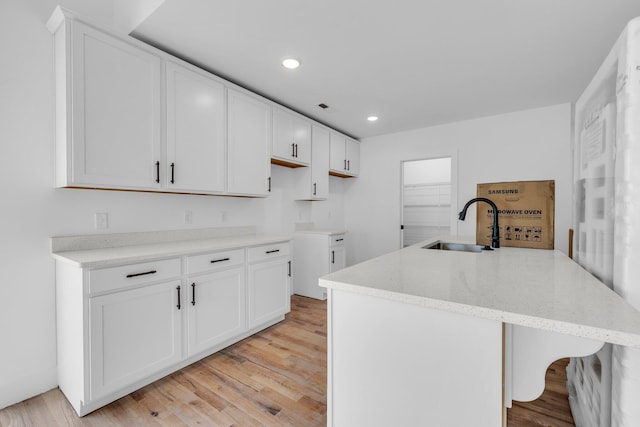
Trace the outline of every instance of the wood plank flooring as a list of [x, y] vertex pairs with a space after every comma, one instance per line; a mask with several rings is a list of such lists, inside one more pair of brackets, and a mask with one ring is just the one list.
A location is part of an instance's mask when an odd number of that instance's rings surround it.
[[[78, 417], [59, 390], [55, 389], [7, 408], [0, 410], [0, 427], [76, 426], [80, 427], [123, 426], [209, 426], [213, 427], [280, 426], [313, 427], [326, 425], [326, 303], [298, 296], [292, 296], [292, 310], [284, 321], [135, 392], [82, 418]], [[560, 427], [573, 426], [566, 396], [564, 362], [556, 362], [547, 372], [547, 389], [539, 401], [515, 405], [508, 413], [509, 427]]]
[[568, 393], [566, 385], [566, 369], [569, 359], [568, 358], [555, 361], [547, 370], [545, 378], [545, 390], [541, 396], [536, 400], [531, 402], [513, 402], [513, 407], [507, 411], [507, 423], [508, 427], [516, 426], [521, 427], [568, 427], [575, 426], [569, 407], [568, 397]]

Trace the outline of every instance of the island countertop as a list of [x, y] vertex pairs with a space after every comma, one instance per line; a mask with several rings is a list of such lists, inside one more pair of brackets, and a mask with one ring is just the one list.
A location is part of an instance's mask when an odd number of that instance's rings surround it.
[[377, 297], [545, 330], [573, 335], [627, 346], [640, 347], [640, 313], [617, 294], [560, 251], [518, 248], [504, 248], [478, 253], [422, 249], [438, 240], [450, 242], [471, 243], [471, 239], [463, 239], [446, 237], [429, 240], [358, 264], [320, 278], [321, 287]]

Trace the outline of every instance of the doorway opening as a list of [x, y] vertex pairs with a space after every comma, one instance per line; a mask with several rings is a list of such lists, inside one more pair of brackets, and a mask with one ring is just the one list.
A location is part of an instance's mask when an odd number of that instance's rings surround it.
[[401, 239], [402, 247], [406, 247], [436, 236], [444, 236], [453, 234], [451, 228], [452, 178], [452, 161], [451, 157], [406, 161], [402, 161], [402, 214]]

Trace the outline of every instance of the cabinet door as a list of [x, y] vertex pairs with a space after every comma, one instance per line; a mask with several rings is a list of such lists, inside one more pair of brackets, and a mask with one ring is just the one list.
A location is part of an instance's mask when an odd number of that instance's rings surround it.
[[338, 245], [330, 248], [330, 272], [332, 273], [339, 270], [343, 269], [346, 265], [346, 254], [344, 245]]
[[329, 131], [321, 127], [314, 125], [312, 129], [312, 162], [311, 166], [312, 176], [311, 189], [313, 198], [321, 199], [325, 199], [329, 197], [329, 177], [328, 173], [329, 169], [330, 151], [330, 135]]
[[244, 195], [267, 196], [270, 188], [269, 177], [270, 169], [271, 117], [271, 107], [263, 101], [228, 88], [227, 96], [228, 100], [228, 192], [233, 194]]
[[309, 122], [283, 110], [276, 108], [273, 111], [273, 134], [272, 157], [287, 162], [302, 165], [308, 165], [311, 160], [311, 126]]
[[188, 357], [201, 352], [243, 332], [245, 328], [245, 279], [244, 266], [189, 279], [188, 288], [189, 295], [187, 303], [188, 311]]
[[161, 70], [161, 61], [159, 57], [75, 21], [72, 36], [72, 75], [71, 79], [72, 117], [68, 119], [73, 127], [71, 142], [72, 158], [71, 186], [93, 186], [113, 188], [136, 188], [147, 189], [160, 187], [156, 162], [160, 162], [161, 130], [160, 80]]
[[339, 173], [345, 173], [346, 169], [346, 150], [345, 146], [346, 142], [345, 136], [332, 132], [330, 134], [330, 169]]
[[90, 298], [90, 399], [94, 400], [155, 373], [181, 360], [181, 309], [185, 309], [183, 297], [180, 309], [178, 305], [178, 297], [180, 282], [176, 280], [146, 287]]
[[290, 311], [289, 270], [289, 260], [284, 258], [249, 265], [248, 270], [248, 279], [250, 322], [250, 327], [254, 327], [285, 314]]
[[347, 139], [346, 142], [347, 171], [347, 174], [354, 176], [359, 175], [360, 153], [360, 143], [349, 139]]
[[167, 154], [166, 167], [167, 187], [174, 190], [194, 192], [220, 193], [225, 191], [226, 166], [225, 147], [225, 110], [224, 85], [206, 76], [168, 61], [166, 69], [167, 81]]
[[292, 126], [293, 141], [295, 145], [295, 160], [301, 164], [309, 165], [311, 161], [311, 123], [299, 117], [293, 117]]

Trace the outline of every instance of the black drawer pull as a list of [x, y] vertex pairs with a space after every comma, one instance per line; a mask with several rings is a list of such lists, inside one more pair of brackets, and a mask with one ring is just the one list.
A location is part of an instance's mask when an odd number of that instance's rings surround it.
[[150, 271], [141, 273], [131, 274], [126, 275], [126, 278], [132, 278], [134, 277], [146, 275], [158, 273], [157, 272], [156, 270], [152, 270]]
[[342, 238], [338, 239], [336, 239], [336, 242], [339, 242], [345, 240]]
[[222, 258], [224, 259], [211, 260], [210, 263], [215, 263], [228, 261], [231, 259], [229, 258]]
[[335, 264], [335, 251], [332, 250], [331, 252], [332, 258], [331, 263], [334, 264]]
[[192, 300], [191, 302], [194, 307], [195, 305], [195, 290], [196, 284], [194, 283], [191, 284], [192, 290]]
[[179, 311], [181, 308], [181, 301], [180, 299], [181, 295], [180, 291], [181, 287], [179, 286], [176, 287], [177, 293], [177, 307]]
[[288, 277], [291, 277], [292, 273], [291, 272], [291, 261], [288, 261]]
[[275, 249], [275, 250], [266, 251], [265, 253], [267, 254], [276, 253], [280, 251], [279, 249]]
[[171, 178], [170, 183], [173, 184], [175, 183], [174, 177], [175, 167], [175, 163], [171, 163], [170, 168], [171, 166]]
[[160, 163], [158, 160], [155, 164], [156, 168], [156, 183], [159, 183], [160, 181]]

